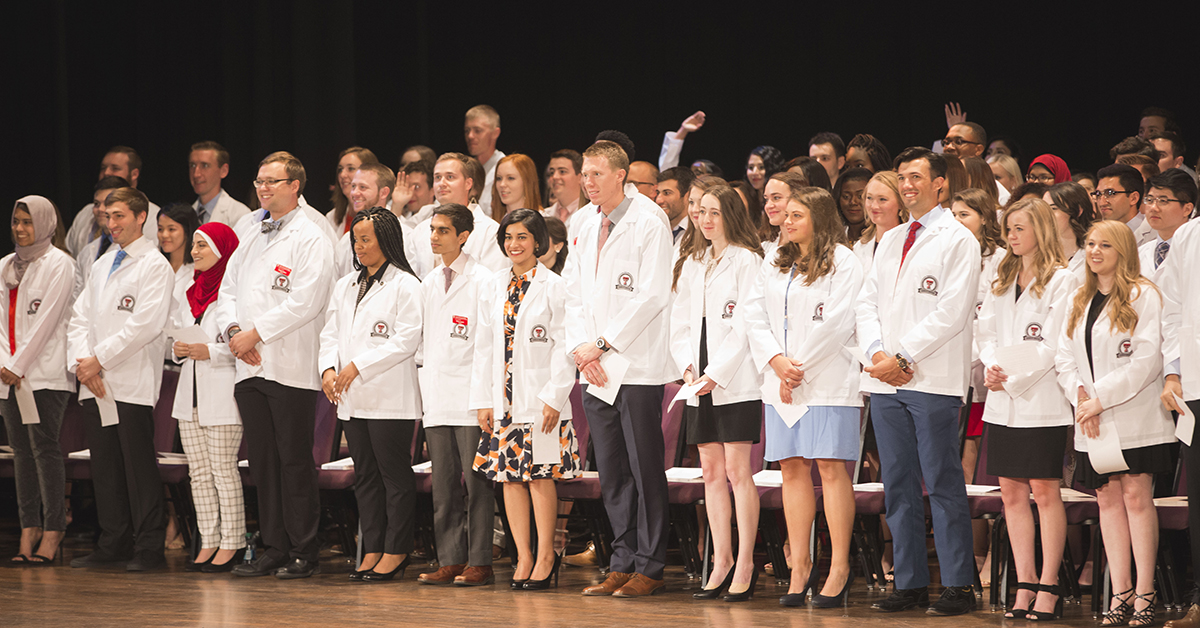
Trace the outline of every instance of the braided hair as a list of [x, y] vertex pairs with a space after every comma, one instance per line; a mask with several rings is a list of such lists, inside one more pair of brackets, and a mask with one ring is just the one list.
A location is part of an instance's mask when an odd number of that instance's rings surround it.
[[397, 217], [389, 210], [383, 207], [376, 206], [356, 214], [351, 226], [351, 235], [350, 242], [354, 270], [361, 271], [367, 270], [358, 260], [357, 256], [353, 251], [354, 240], [353, 235], [353, 228], [360, 222], [366, 220], [372, 221], [377, 241], [384, 256], [388, 263], [416, 277], [407, 260], [404, 249], [402, 227]]

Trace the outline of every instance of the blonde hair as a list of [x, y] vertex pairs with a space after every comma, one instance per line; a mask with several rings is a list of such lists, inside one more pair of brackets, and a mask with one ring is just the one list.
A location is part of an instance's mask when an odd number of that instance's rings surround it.
[[[704, 252], [708, 246], [708, 242], [696, 228], [689, 214], [686, 220], [687, 226], [685, 231], [680, 240], [680, 252], [673, 268], [672, 291], [675, 291], [685, 261], [690, 257], [698, 261], [703, 257]], [[695, 178], [687, 193], [689, 197], [693, 189], [699, 190], [703, 194], [716, 187], [729, 185], [723, 178], [710, 175], [702, 175]]]
[[[1057, 234], [1056, 225], [1049, 205], [1039, 199], [1025, 199], [1017, 202], [1004, 211], [1001, 228], [1004, 241], [1008, 240], [1009, 228], [1008, 219], [1018, 212], [1025, 212], [1029, 219], [1037, 246], [1036, 250], [1033, 254], [1034, 280], [1031, 287], [1036, 295], [1040, 298], [1057, 270], [1066, 266]], [[1009, 252], [1000, 263], [997, 277], [992, 283], [992, 293], [998, 296], [1002, 295], [1015, 283], [1023, 265], [1022, 258]]]
[[990, 157], [985, 161], [990, 164], [997, 164], [1007, 173], [1013, 178], [1020, 181], [1025, 180], [1017, 162], [1013, 157], [1003, 154], [997, 154]]
[[[1087, 234], [1088, 239], [1095, 237], [1106, 240], [1111, 244], [1118, 257], [1113, 286], [1108, 296], [1107, 312], [1110, 319], [1110, 332], [1131, 333], [1135, 331], [1138, 323], [1138, 315], [1131, 303], [1142, 295], [1146, 286], [1158, 292], [1157, 287], [1149, 280], [1141, 276], [1137, 247], [1131, 230], [1122, 222], [1110, 220], [1095, 222]], [[1085, 315], [1098, 289], [1098, 276], [1088, 267], [1083, 285], [1076, 291], [1067, 328], [1067, 337], [1072, 338], [1076, 326]], [[1137, 294], [1133, 292], [1136, 286]]]
[[[875, 173], [868, 182], [868, 186], [873, 182], [877, 182], [886, 186], [894, 195], [899, 208], [898, 213], [899, 222], [903, 224], [909, 220], [910, 215], [903, 202], [903, 198], [899, 190], [899, 182], [898, 175], [895, 171], [887, 170]], [[877, 227], [867, 216], [867, 225], [860, 238], [860, 242], [865, 243], [871, 242], [875, 239]]]

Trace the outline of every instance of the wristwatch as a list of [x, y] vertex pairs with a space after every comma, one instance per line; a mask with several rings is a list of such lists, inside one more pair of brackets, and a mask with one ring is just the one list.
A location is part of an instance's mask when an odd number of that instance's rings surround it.
[[902, 354], [898, 353], [895, 356], [898, 366], [902, 370], [908, 370], [910, 366], [910, 363]]
[[603, 337], [597, 339], [595, 343], [596, 347], [602, 351], [602, 352], [606, 352], [611, 349], [611, 345], [610, 347]]

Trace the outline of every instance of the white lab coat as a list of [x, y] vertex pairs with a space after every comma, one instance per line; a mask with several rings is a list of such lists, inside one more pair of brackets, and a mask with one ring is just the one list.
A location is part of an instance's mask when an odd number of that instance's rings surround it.
[[[1122, 449], [1131, 449], [1175, 441], [1174, 424], [1158, 398], [1164, 387], [1161, 330], [1162, 301], [1158, 289], [1148, 285], [1139, 285], [1134, 291], [1132, 304], [1139, 316], [1136, 328], [1132, 333], [1111, 331], [1107, 303], [1095, 322], [1091, 335], [1095, 379], [1088, 363], [1083, 330], [1086, 324], [1086, 306], [1075, 327], [1073, 337], [1068, 339], [1064, 325], [1056, 355], [1056, 366], [1060, 385], [1070, 403], [1076, 402], [1079, 386], [1083, 386], [1089, 397], [1097, 399], [1104, 409], [1100, 417], [1101, 422], [1115, 425]], [[1075, 442], [1076, 451], [1089, 451], [1089, 441], [1077, 428]]]
[[361, 301], [355, 304], [360, 287], [357, 276], [348, 275], [337, 281], [329, 302], [325, 325], [321, 333], [319, 367], [322, 373], [331, 368], [340, 373], [352, 361], [360, 373], [343, 394], [337, 408], [339, 419], [421, 419], [421, 400], [415, 355], [421, 340], [422, 314], [420, 282], [412, 275], [389, 264], [380, 281], [373, 284]]
[[[206, 310], [199, 324], [210, 340], [206, 343], [210, 359], [197, 361], [189, 358], [172, 358], [181, 365], [171, 416], [180, 421], [192, 421], [194, 406], [201, 426], [237, 425], [241, 423], [240, 413], [233, 396], [236, 373], [236, 360], [230, 352], [214, 314], [217, 305], [214, 301]], [[185, 287], [183, 299], [177, 303], [173, 324], [183, 327], [189, 327], [196, 321], [187, 300]], [[193, 406], [193, 382], [198, 395]], [[168, 342], [168, 348], [173, 347], [173, 339]], [[188, 280], [187, 287], [194, 282]]]
[[746, 325], [753, 362], [759, 373], [771, 369], [770, 360], [780, 354], [802, 361], [805, 377], [796, 389], [798, 396], [810, 405], [862, 407], [859, 382], [860, 364], [855, 356], [857, 352], [854, 311], [863, 282], [863, 272], [856, 256], [849, 248], [839, 245], [834, 251], [834, 270], [807, 286], [801, 273], [792, 280], [790, 272], [782, 272], [775, 266], [762, 266], [745, 309]]
[[[70, 319], [74, 280], [74, 262], [68, 254], [52, 246], [38, 258], [30, 263], [18, 288], [14, 314], [10, 319], [10, 288], [0, 279], [0, 320], [5, 321], [4, 339], [0, 343], [0, 365], [23, 379], [22, 386], [30, 386], [32, 390], [75, 391], [75, 380], [67, 370], [67, 330]], [[15, 355], [11, 352], [7, 323], [12, 320], [18, 347]], [[8, 265], [17, 261], [15, 252], [0, 260], [0, 278]], [[0, 399], [7, 399], [9, 386], [3, 384], [0, 388]]]
[[997, 278], [999, 265], [1007, 253], [1006, 249], [998, 248], [989, 257], [982, 259], [982, 269], [980, 273], [975, 312], [972, 325], [973, 341], [971, 370], [972, 402], [981, 403], [985, 401], [989, 391], [984, 384], [984, 366], [980, 359], [980, 350], [978, 342], [979, 318], [986, 295], [991, 292], [992, 282]]
[[1055, 358], [1060, 332], [1066, 323], [1078, 281], [1070, 271], [1061, 267], [1052, 277], [1041, 296], [1037, 296], [1031, 285], [1023, 291], [1019, 299], [1014, 298], [1015, 284], [1000, 296], [989, 291], [985, 296], [977, 326], [976, 340], [983, 369], [996, 365], [996, 349], [1024, 342], [1036, 343], [1039, 361], [1023, 371], [1006, 372], [1005, 391], [989, 393], [983, 416], [984, 422], [1016, 428], [1073, 425], [1073, 412], [1056, 379]]
[[[307, 203], [302, 194], [298, 200], [299, 207], [312, 223], [316, 225], [326, 237], [331, 246], [335, 246], [339, 242], [340, 233], [336, 233], [321, 213]], [[252, 211], [239, 219], [233, 228], [240, 242], [261, 232], [260, 225], [266, 213], [262, 208]]]
[[[541, 421], [544, 404], [560, 412], [560, 421], [571, 420], [572, 414], [569, 396], [575, 382], [575, 365], [564, 345], [566, 318], [566, 288], [564, 280], [539, 262], [517, 312], [511, 367], [513, 398], [510, 411], [513, 423], [533, 423]], [[505, 409], [505, 359], [504, 308], [512, 275], [511, 268], [497, 273], [480, 287], [480, 294], [471, 390], [470, 409], [492, 408], [497, 421]]]
[[486, 162], [481, 163], [485, 172], [485, 176], [484, 185], [479, 198], [478, 203], [482, 210], [486, 215], [490, 216], [492, 209], [490, 205], [491, 201], [496, 169], [500, 160], [507, 155], [497, 148]]
[[[474, 226], [462, 250], [483, 266], [493, 272], [511, 268], [511, 264], [497, 243], [496, 236], [499, 224], [494, 220], [477, 204], [473, 204], [468, 207], [472, 211]], [[432, 251], [429, 238], [432, 215], [415, 228], [413, 242], [422, 272], [418, 274], [422, 279], [441, 263], [435, 257]]]
[[[761, 399], [761, 378], [752, 361], [745, 331], [744, 309], [763, 261], [757, 254], [739, 246], [729, 245], [707, 279], [705, 270], [711, 259], [712, 249], [708, 248], [699, 262], [689, 257], [684, 264], [671, 312], [671, 351], [679, 378], [690, 368], [695, 379], [707, 374], [718, 386], [711, 392], [713, 405], [718, 406]], [[708, 364], [703, 373], [699, 372], [701, 327], [703, 322], [707, 333]], [[687, 402], [690, 406], [699, 406], [698, 397], [690, 397]]]
[[[155, 406], [160, 391], [166, 340], [163, 331], [170, 318], [171, 293], [174, 281], [172, 269], [151, 238], [140, 237], [125, 249], [128, 256], [114, 273], [109, 273], [120, 247], [114, 246], [94, 263], [87, 285], [76, 301], [68, 330], [68, 368], [73, 374], [78, 366], [77, 359], [95, 356], [100, 362], [106, 390], [116, 401], [145, 406]], [[79, 397], [80, 401], [95, 397], [87, 386], [80, 386]]]
[[423, 331], [423, 363], [418, 372], [422, 393], [424, 427], [445, 426], [477, 426], [476, 413], [469, 409], [469, 396], [462, 392], [472, 390], [471, 377], [476, 341], [480, 332], [481, 320], [477, 312], [481, 292], [490, 288], [493, 273], [465, 254], [461, 254], [451, 266], [461, 269], [447, 293], [441, 264], [422, 281]]
[[[221, 223], [233, 228], [242, 218], [251, 213], [249, 207], [229, 195], [226, 190], [221, 189], [208, 221]], [[199, 211], [201, 204], [198, 198], [192, 205], [194, 210]]]
[[1157, 284], [1161, 288], [1164, 303], [1162, 331], [1164, 364], [1168, 366], [1168, 372], [1177, 373], [1180, 377], [1184, 401], [1194, 401], [1200, 399], [1200, 284], [1192, 274], [1196, 270], [1190, 265], [1200, 258], [1200, 227], [1196, 221], [1190, 221], [1179, 228], [1171, 239], [1172, 247], [1159, 271]]
[[[1156, 237], [1138, 247], [1138, 254], [1140, 265], [1142, 275], [1149, 279], [1157, 285], [1160, 280], [1165, 262], [1156, 269], [1154, 263], [1155, 250], [1160, 240]], [[1169, 258], [1173, 250], [1169, 249], [1167, 256]], [[1173, 241], [1168, 241], [1173, 245]]]
[[873, 263], [876, 245], [876, 242], [873, 240], [868, 242], [856, 241], [853, 244], [852, 250], [860, 264], [864, 274], [870, 272]]
[[613, 226], [597, 264], [597, 247], [601, 218], [596, 214], [585, 214], [577, 244], [571, 251], [563, 275], [567, 283], [568, 314], [566, 351], [570, 355], [582, 343], [593, 343], [601, 337], [631, 363], [624, 379], [626, 385], [659, 385], [676, 379], [669, 351], [669, 314], [667, 310], [673, 266], [671, 233], [655, 214], [663, 210], [641, 195], [634, 195], [625, 215]]
[[319, 338], [332, 284], [333, 253], [326, 236], [306, 212], [293, 210], [282, 228], [268, 241], [268, 234], [248, 230], [228, 263], [216, 304], [218, 328], [225, 333], [235, 322], [242, 330], [257, 329], [262, 340], [257, 346], [262, 362], [257, 368], [238, 360], [236, 381], [258, 376], [291, 387], [320, 391], [320, 376], [317, 369]]
[[[66, 235], [65, 244], [72, 257], [77, 257], [85, 245], [94, 240], [90, 237], [95, 221], [93, 211], [94, 203], [89, 203], [76, 214]], [[157, 243], [157, 218], [160, 208], [156, 203], [149, 202], [146, 222], [143, 226], [143, 236]]]
[[[901, 268], [900, 259], [910, 223], [905, 223], [887, 232], [880, 241], [871, 273], [866, 274], [857, 309], [857, 339], [864, 354], [870, 353], [872, 344], [881, 340], [886, 355], [894, 355], [904, 349], [915, 364], [914, 376], [902, 389], [927, 393], [963, 397], [966, 391], [972, 347], [972, 322], [980, 272], [980, 246], [973, 234], [944, 209], [935, 208], [924, 229], [920, 231]], [[872, 378], [863, 380], [865, 392], [894, 392], [890, 386]]]
[[1156, 233], [1145, 218], [1144, 214], [1139, 213], [1132, 218], [1127, 224], [1133, 232], [1134, 237], [1136, 242], [1139, 247], [1147, 242], [1156, 240]]
[[[170, 318], [168, 326], [176, 328], [190, 326], [193, 319], [189, 317], [185, 318], [179, 318], [181, 303], [187, 304], [186, 292], [194, 282], [194, 263], [184, 263], [179, 269], [173, 272], [172, 297], [170, 307]], [[173, 352], [172, 340], [168, 339], [165, 345], [165, 360], [177, 362]]]

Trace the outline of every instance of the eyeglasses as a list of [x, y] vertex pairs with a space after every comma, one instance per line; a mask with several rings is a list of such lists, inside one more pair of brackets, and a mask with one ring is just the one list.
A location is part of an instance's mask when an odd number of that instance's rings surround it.
[[1118, 190], [1108, 189], [1106, 190], [1097, 190], [1090, 193], [1090, 196], [1095, 199], [1099, 199], [1103, 197], [1111, 198], [1118, 194], [1129, 194], [1133, 191], [1125, 190]]
[[957, 147], [960, 147], [965, 144], [971, 144], [982, 145], [982, 143], [968, 140], [961, 137], [945, 137], [942, 142], [943, 146], [953, 145]]
[[1035, 182], [1047, 184], [1054, 184], [1055, 178], [1052, 174], [1036, 175], [1031, 173], [1026, 175], [1025, 180], [1030, 183], [1035, 183]]
[[255, 188], [272, 188], [280, 184], [280, 183], [293, 181], [296, 179], [289, 178], [284, 179], [257, 179], [252, 182]]
[[1158, 197], [1148, 196], [1143, 200], [1143, 204], [1148, 207], [1153, 207], [1157, 205], [1166, 206], [1171, 202], [1185, 204], [1182, 200], [1165, 197]]

